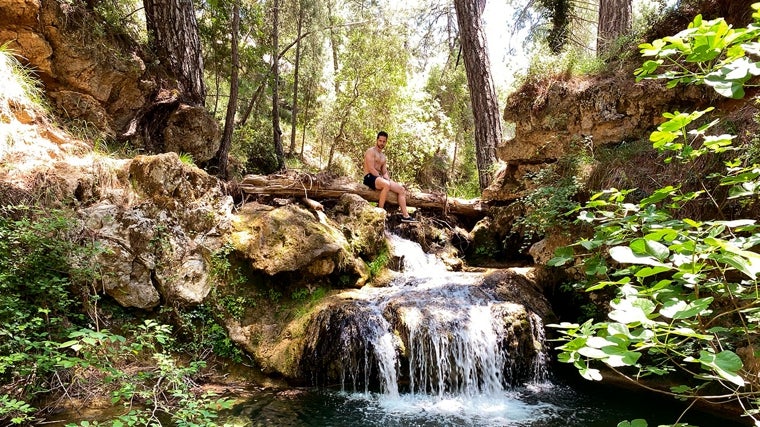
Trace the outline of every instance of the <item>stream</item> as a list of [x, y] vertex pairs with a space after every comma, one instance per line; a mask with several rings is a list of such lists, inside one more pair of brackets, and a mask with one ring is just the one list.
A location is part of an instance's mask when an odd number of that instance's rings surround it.
[[402, 260], [402, 274], [390, 286], [382, 288], [365, 287], [353, 293], [345, 302], [315, 316], [306, 332], [312, 337], [304, 356], [304, 378], [311, 378], [313, 388], [263, 391], [232, 410], [232, 418], [257, 426], [416, 426], [613, 427], [623, 420], [646, 418], [650, 426], [683, 422], [703, 427], [729, 427], [742, 425], [692, 410], [679, 420], [683, 408], [678, 402], [656, 399], [625, 390], [608, 388], [586, 382], [575, 372], [563, 367], [565, 373], [552, 372], [549, 353], [552, 342], [546, 342], [541, 317], [523, 302], [506, 300], [484, 282], [481, 273], [449, 273], [438, 259], [423, 252], [418, 244], [389, 234], [393, 254]]

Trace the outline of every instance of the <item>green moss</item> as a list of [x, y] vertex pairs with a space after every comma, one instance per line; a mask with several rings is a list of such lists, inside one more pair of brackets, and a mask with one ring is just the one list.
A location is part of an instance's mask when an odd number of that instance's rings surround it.
[[381, 271], [385, 269], [390, 261], [390, 255], [388, 245], [384, 244], [377, 256], [370, 262], [369, 261], [368, 265], [370, 272], [370, 278], [376, 277]]

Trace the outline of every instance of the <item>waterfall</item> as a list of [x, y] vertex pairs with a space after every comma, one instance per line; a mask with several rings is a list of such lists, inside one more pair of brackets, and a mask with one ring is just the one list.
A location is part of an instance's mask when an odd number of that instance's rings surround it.
[[543, 324], [540, 315], [527, 308], [521, 302], [504, 300], [493, 284], [486, 283], [483, 273], [448, 272], [440, 261], [424, 252], [417, 243], [391, 235], [389, 239], [393, 254], [402, 259], [403, 269], [398, 278], [385, 288], [364, 287], [320, 313], [310, 324], [307, 331], [309, 339], [301, 363], [302, 370], [318, 385], [332, 385], [339, 381], [342, 390], [367, 393], [373, 390], [392, 397], [403, 393], [438, 396], [473, 396], [494, 395], [516, 385], [545, 380], [547, 371]]

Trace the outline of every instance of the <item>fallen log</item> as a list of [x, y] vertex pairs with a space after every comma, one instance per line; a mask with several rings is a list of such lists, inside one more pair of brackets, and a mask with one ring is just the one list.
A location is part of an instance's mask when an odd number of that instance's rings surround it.
[[[304, 174], [296, 175], [272, 175], [268, 176], [258, 175], [248, 175], [243, 178], [239, 185], [240, 190], [247, 194], [256, 195], [267, 195], [285, 197], [304, 197], [310, 199], [326, 199], [337, 198], [346, 193], [356, 194], [369, 201], [375, 202], [379, 200], [380, 191], [371, 189], [361, 183], [332, 181], [328, 183], [321, 182], [313, 176]], [[430, 208], [439, 209], [447, 213], [471, 217], [481, 217], [486, 215], [489, 207], [479, 199], [466, 199], [452, 198], [442, 194], [438, 194], [406, 191], [407, 206], [421, 208]], [[386, 202], [397, 206], [398, 202], [395, 193], [389, 193]]]

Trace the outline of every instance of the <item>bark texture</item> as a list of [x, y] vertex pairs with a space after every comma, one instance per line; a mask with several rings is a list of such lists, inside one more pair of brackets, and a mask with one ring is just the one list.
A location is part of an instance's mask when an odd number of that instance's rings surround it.
[[228, 179], [228, 158], [232, 140], [232, 136], [234, 128], [234, 119], [237, 111], [237, 107], [239, 87], [239, 61], [238, 38], [240, 22], [239, 3], [237, 0], [233, 6], [233, 11], [231, 35], [231, 52], [232, 58], [230, 81], [230, 96], [227, 108], [223, 135], [218, 152], [216, 156], [218, 160], [219, 168], [218, 175], [224, 179]]
[[631, 27], [632, 5], [632, 0], [601, 0], [599, 8], [597, 39], [597, 55], [600, 56], [606, 54], [617, 38], [627, 33]]
[[205, 87], [203, 81], [203, 62], [200, 42], [192, 0], [144, 0], [147, 27], [151, 40], [152, 46], [161, 61], [165, 61], [181, 87], [182, 91], [179, 101], [194, 105], [205, 105]]
[[460, 42], [463, 54], [475, 123], [475, 135], [476, 153], [480, 188], [485, 189], [490, 184], [493, 165], [496, 159], [495, 148], [500, 142], [502, 134], [498, 101], [492, 78], [485, 34], [481, 20], [481, 16], [486, 0], [454, 0], [460, 33]]
[[282, 143], [281, 131], [279, 119], [279, 85], [280, 81], [279, 70], [279, 61], [280, 57], [279, 52], [279, 0], [274, 0], [273, 11], [273, 30], [272, 34], [273, 44], [273, 51], [272, 56], [273, 66], [272, 103], [273, 139], [275, 152], [278, 164], [278, 170], [283, 170], [285, 166], [284, 157], [284, 151]]

